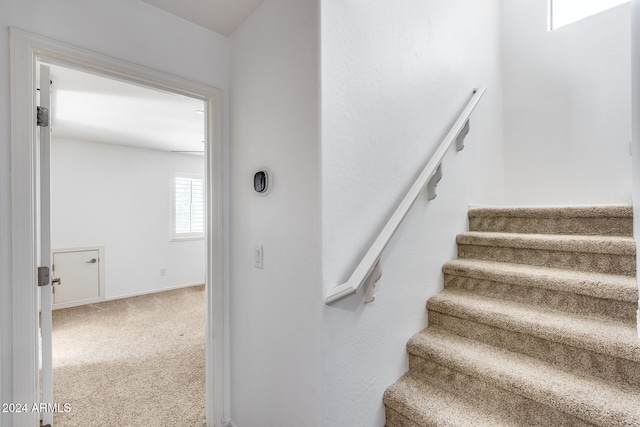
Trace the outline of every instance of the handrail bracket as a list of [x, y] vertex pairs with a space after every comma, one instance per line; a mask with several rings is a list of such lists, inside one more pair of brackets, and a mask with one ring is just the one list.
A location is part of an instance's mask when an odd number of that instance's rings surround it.
[[382, 275], [382, 271], [379, 258], [369, 274], [363, 284], [364, 292], [363, 298], [365, 303], [369, 303], [375, 301], [375, 296], [374, 292], [376, 283], [378, 282]]
[[464, 125], [459, 134], [457, 135], [456, 140], [456, 145], [457, 151], [461, 151], [464, 147], [464, 140], [465, 138], [469, 132], [470, 128], [469, 120], [467, 120]]
[[433, 176], [429, 180], [427, 184], [427, 188], [428, 200], [432, 200], [436, 198], [437, 194], [436, 193], [436, 187], [442, 177], [442, 166], [443, 165], [439, 164]]

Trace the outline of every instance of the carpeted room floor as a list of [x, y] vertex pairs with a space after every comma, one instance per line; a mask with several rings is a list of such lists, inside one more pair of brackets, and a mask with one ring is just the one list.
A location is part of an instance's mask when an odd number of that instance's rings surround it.
[[71, 412], [54, 414], [55, 427], [88, 426], [165, 426], [188, 427], [205, 425], [205, 320], [204, 285], [53, 311], [54, 402], [71, 404]]

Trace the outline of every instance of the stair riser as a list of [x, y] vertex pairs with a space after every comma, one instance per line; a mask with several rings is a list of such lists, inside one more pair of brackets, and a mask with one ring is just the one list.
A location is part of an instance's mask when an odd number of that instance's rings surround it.
[[604, 217], [584, 218], [546, 218], [526, 217], [474, 216], [469, 218], [469, 231], [545, 234], [588, 235], [620, 236], [633, 237], [633, 223], [631, 218]]
[[640, 387], [640, 363], [617, 357], [611, 356], [533, 336], [528, 334], [511, 331], [429, 310], [429, 326], [439, 326], [454, 334], [488, 344], [493, 346], [539, 359], [552, 364], [565, 371], [575, 373], [592, 375], [600, 378], [627, 383], [633, 386]]
[[411, 427], [420, 426], [491, 427], [513, 426], [512, 417], [500, 416], [493, 411], [483, 410], [459, 395], [415, 376], [411, 373], [407, 373], [387, 389], [383, 396], [383, 401], [387, 411], [387, 422], [400, 426], [407, 426]]
[[385, 409], [386, 414], [386, 418], [385, 427], [437, 427], [437, 423], [427, 424], [418, 424], [387, 406]]
[[550, 308], [571, 313], [602, 316], [624, 321], [635, 324], [637, 307], [637, 302], [626, 302], [600, 298], [568, 292], [559, 291], [528, 286], [523, 286], [489, 280], [479, 279], [472, 277], [444, 274], [444, 285], [446, 289], [461, 289], [481, 295], [499, 299], [519, 302], [537, 306]]
[[552, 408], [546, 405], [524, 397], [463, 373], [442, 365], [434, 361], [409, 354], [409, 370], [413, 375], [433, 384], [462, 396], [475, 405], [493, 413], [510, 416], [518, 425], [535, 426], [552, 426], [593, 427], [593, 424]]
[[560, 268], [578, 271], [596, 272], [610, 274], [618, 274], [632, 276], [636, 274], [635, 255], [623, 255], [603, 253], [570, 252], [539, 249], [505, 247], [458, 244], [458, 257], [465, 259], [477, 259], [511, 263]]

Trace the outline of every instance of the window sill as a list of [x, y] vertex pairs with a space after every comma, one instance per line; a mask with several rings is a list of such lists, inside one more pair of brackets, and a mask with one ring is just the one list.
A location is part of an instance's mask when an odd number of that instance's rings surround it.
[[198, 236], [178, 237], [172, 237], [170, 240], [170, 242], [192, 241], [199, 240], [203, 240], [205, 239], [204, 235], [200, 235], [202, 236]]

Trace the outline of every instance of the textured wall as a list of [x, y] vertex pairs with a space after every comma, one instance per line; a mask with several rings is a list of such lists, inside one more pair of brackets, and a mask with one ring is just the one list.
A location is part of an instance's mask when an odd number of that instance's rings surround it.
[[466, 229], [467, 204], [502, 203], [502, 134], [498, 2], [400, 0], [372, 2], [329, 0], [322, 2], [322, 160], [323, 292], [344, 282], [457, 117], [476, 86], [488, 86], [487, 93], [471, 119], [471, 130], [462, 153], [449, 152], [443, 164], [444, 177], [438, 186], [438, 197], [427, 205], [424, 193], [417, 201], [383, 255], [383, 276], [377, 287], [377, 300], [365, 306], [358, 295], [324, 308], [323, 426], [380, 426], [384, 425], [383, 390], [407, 370], [406, 340], [426, 325], [425, 300], [442, 288], [441, 263], [455, 256], [455, 234]]
[[631, 162], [629, 147], [631, 123], [630, 98], [630, 23], [628, 3], [551, 31], [547, 31], [547, 0], [523, 0], [517, 2], [502, 0], [502, 24], [505, 127], [505, 195], [507, 204], [566, 204], [629, 203], [631, 198]]
[[[231, 418], [240, 427], [285, 426], [319, 426], [321, 402], [320, 388], [321, 330], [319, 169], [318, 4], [317, 0], [268, 0], [231, 36], [231, 243]], [[252, 180], [254, 172], [265, 166], [272, 171], [273, 185], [269, 194], [261, 197], [253, 191]], [[264, 250], [264, 269], [253, 268], [254, 245], [262, 245]]]

